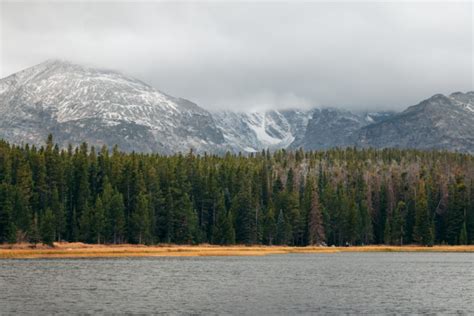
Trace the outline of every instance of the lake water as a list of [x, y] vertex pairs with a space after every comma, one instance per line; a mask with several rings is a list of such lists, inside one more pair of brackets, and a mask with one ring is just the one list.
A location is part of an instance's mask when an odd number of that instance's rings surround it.
[[203, 257], [181, 258], [57, 259], [21, 260], [0, 260], [0, 314], [105, 313], [153, 313], [206, 314], [377, 314], [412, 313], [474, 314], [474, 254], [432, 253], [338, 253], [334, 254], [302, 254], [274, 255], [262, 257]]

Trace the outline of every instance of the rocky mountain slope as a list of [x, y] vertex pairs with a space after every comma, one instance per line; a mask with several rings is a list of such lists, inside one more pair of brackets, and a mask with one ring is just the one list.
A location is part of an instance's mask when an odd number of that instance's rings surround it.
[[222, 133], [218, 130], [210, 113], [190, 101], [169, 96], [142, 82], [113, 71], [94, 69], [58, 60], [50, 60], [0, 80], [0, 137], [15, 143], [25, 143], [42, 144], [49, 133], [53, 133], [56, 141], [63, 145], [80, 143], [84, 141], [96, 146], [117, 144], [122, 150], [131, 151], [170, 153], [180, 151], [187, 151], [192, 148], [199, 152], [206, 151], [223, 151], [227, 149]]
[[388, 147], [455, 150], [474, 153], [474, 92], [454, 93], [449, 96], [436, 95], [399, 113], [389, 112], [355, 113], [340, 109], [329, 108], [306, 110], [292, 110], [243, 113], [226, 111], [211, 113], [189, 101], [167, 95], [138, 80], [113, 71], [90, 68], [59, 60], [50, 60], [0, 80], [0, 137], [14, 143], [43, 144], [49, 133], [53, 134], [55, 141], [64, 146], [70, 143], [76, 145], [85, 141], [95, 146], [118, 146], [124, 151], [156, 152], [164, 154], [188, 151], [222, 153], [227, 151], [240, 152], [257, 152], [267, 148], [271, 150], [286, 148], [322, 149], [350, 146], [383, 148]]
[[474, 152], [474, 91], [464, 93], [459, 92], [446, 96], [439, 94], [408, 108], [404, 111], [378, 123], [368, 125], [362, 128], [354, 134], [353, 141], [357, 146], [383, 148], [389, 147], [406, 148], [454, 150], [464, 152]]
[[382, 121], [392, 116], [395, 112], [354, 113], [346, 110], [333, 108], [326, 108], [322, 109], [315, 109], [306, 129], [305, 135], [291, 144], [290, 148], [295, 149], [301, 147], [310, 150], [318, 150], [336, 147], [345, 147], [354, 145], [353, 135], [363, 127], [372, 124]]

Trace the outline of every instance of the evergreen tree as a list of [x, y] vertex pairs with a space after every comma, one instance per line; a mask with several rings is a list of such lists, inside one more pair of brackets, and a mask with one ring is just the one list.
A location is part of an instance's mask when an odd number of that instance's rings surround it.
[[286, 225], [285, 215], [283, 214], [283, 210], [280, 210], [280, 212], [278, 215], [277, 225], [276, 238], [275, 243], [278, 245], [285, 245], [288, 243], [287, 236], [287, 223]]
[[263, 233], [263, 240], [265, 244], [272, 245], [275, 241], [276, 236], [277, 232], [277, 228], [275, 218], [275, 213], [273, 205], [273, 203], [269, 202], [268, 208], [265, 215], [264, 220], [264, 225], [263, 223], [264, 228]]
[[152, 222], [150, 216], [150, 210], [149, 201], [148, 197], [144, 194], [140, 194], [139, 196], [136, 210], [132, 213], [132, 223], [134, 240], [140, 244], [145, 243], [150, 243], [151, 241]]
[[[75, 180], [74, 197], [75, 211], [78, 217], [82, 219], [83, 214], [90, 211], [89, 204], [95, 201], [89, 201], [90, 197], [88, 166], [88, 162], [87, 155], [88, 149], [87, 144], [81, 144], [80, 150], [75, 152], [77, 153], [74, 156], [74, 163], [75, 175], [74, 173]], [[82, 228], [83, 230], [86, 228]]]
[[235, 232], [233, 227], [231, 214], [227, 214], [225, 207], [225, 202], [224, 195], [220, 194], [217, 202], [216, 209], [216, 214], [217, 220], [213, 230], [213, 242], [217, 244], [226, 245], [235, 243]]
[[293, 192], [295, 184], [294, 183], [294, 172], [292, 168], [290, 168], [287, 174], [286, 190], [289, 192]]
[[[70, 223], [69, 228], [70, 226], [69, 233], [69, 240], [72, 241], [77, 241], [79, 238], [80, 233], [79, 224], [79, 220], [75, 208], [73, 208], [70, 217]], [[87, 224], [86, 222], [85, 226]]]
[[468, 244], [474, 244], [474, 180], [471, 180], [470, 184], [469, 205], [466, 216], [466, 229]]
[[32, 243], [33, 243], [34, 247], [41, 241], [41, 237], [39, 227], [38, 215], [35, 213], [31, 222], [31, 228], [30, 226], [28, 237], [29, 235], [29, 242]]
[[388, 217], [387, 217], [384, 230], [384, 244], [388, 245], [392, 244], [392, 239], [391, 224]]
[[232, 212], [236, 217], [236, 242], [243, 244], [252, 244], [256, 242], [254, 234], [255, 228], [255, 223], [254, 210], [251, 197], [250, 190], [248, 183], [244, 183], [241, 187], [240, 191], [232, 202]]
[[48, 186], [46, 180], [46, 167], [43, 153], [39, 152], [32, 155], [33, 177], [34, 184], [33, 189], [32, 204], [32, 208], [39, 212], [44, 211], [47, 205], [48, 190]]
[[79, 235], [81, 239], [81, 240], [85, 241], [89, 243], [94, 243], [97, 236], [94, 231], [93, 229], [94, 221], [94, 215], [93, 208], [89, 207], [87, 203], [83, 207], [79, 222]]
[[174, 205], [174, 217], [173, 222], [174, 242], [181, 244], [189, 244], [194, 243], [196, 239], [197, 227], [197, 214], [193, 208], [193, 204], [187, 193], [183, 193], [178, 201]]
[[47, 208], [41, 220], [41, 239], [44, 244], [51, 246], [53, 246], [53, 242], [55, 238], [55, 219], [52, 210], [49, 208]]
[[406, 205], [403, 201], [399, 201], [396, 208], [395, 209], [393, 215], [393, 219], [391, 225], [391, 239], [393, 244], [399, 245], [403, 245], [404, 229], [404, 217], [406, 213]]
[[109, 211], [110, 217], [109, 221], [111, 230], [113, 243], [120, 243], [124, 241], [125, 229], [126, 226], [125, 221], [125, 208], [122, 196], [120, 193], [116, 192], [115, 191], [110, 202], [110, 207]]
[[[357, 227], [361, 225], [359, 224], [358, 219], [358, 215], [359, 211], [357, 208], [357, 204], [353, 200], [348, 202], [350, 206], [349, 206], [347, 214], [347, 219], [345, 220], [347, 224], [345, 235], [347, 235], [346, 238], [352, 246], [357, 240], [358, 234]], [[351, 197], [348, 198], [351, 199]]]
[[466, 224], [464, 223], [461, 230], [459, 240], [459, 244], [464, 245], [468, 244], [467, 230], [466, 225]]
[[[466, 187], [463, 180], [461, 176], [457, 176], [456, 181], [451, 187], [451, 196], [449, 199], [449, 210], [447, 216], [447, 221], [446, 238], [448, 243], [452, 244], [456, 244], [460, 243], [459, 237], [461, 236], [461, 232], [465, 223], [465, 219], [467, 210]], [[467, 226], [466, 228], [466, 236], [467, 234]], [[467, 240], [467, 235], [465, 239]]]
[[12, 243], [16, 242], [16, 226], [13, 220], [13, 211], [14, 213], [12, 197], [13, 199], [13, 190], [11, 186], [4, 184], [0, 184], [0, 242], [7, 242]]
[[59, 194], [57, 188], [54, 188], [52, 192], [51, 203], [51, 207], [55, 221], [54, 226], [56, 230], [55, 234], [56, 238], [57, 241], [61, 241], [61, 238], [66, 231], [66, 216], [65, 212], [64, 205], [61, 200], [60, 201]]
[[13, 197], [13, 206], [12, 210], [14, 210], [12, 214], [12, 223], [14, 224], [16, 232], [16, 242], [21, 242], [26, 241], [27, 232], [30, 226], [30, 215], [29, 204], [22, 195], [23, 194], [19, 191], [17, 189]]
[[425, 183], [422, 178], [418, 184], [417, 188], [416, 197], [415, 216], [414, 237], [415, 241], [421, 244], [426, 245], [432, 245], [433, 241], [432, 223], [429, 212], [427, 199], [426, 194]]
[[359, 202], [359, 229], [360, 238], [359, 238], [362, 244], [370, 244], [372, 241], [373, 234], [372, 227], [372, 220], [365, 199], [361, 199]]
[[16, 193], [14, 205], [14, 209], [16, 210], [14, 220], [19, 230], [23, 232], [27, 232], [30, 226], [31, 212], [31, 206], [32, 190], [34, 186], [33, 181], [31, 169], [27, 160], [20, 156], [17, 163], [16, 168], [14, 183], [16, 187]]
[[103, 236], [105, 227], [106, 225], [105, 210], [104, 206], [100, 197], [97, 197], [96, 201], [95, 206], [92, 212], [92, 224], [91, 222], [92, 233], [96, 242], [96, 243], [100, 244], [101, 242], [101, 237]]
[[[189, 194], [191, 190], [189, 182], [186, 175], [186, 169], [184, 161], [180, 161], [175, 169], [175, 178], [172, 184], [171, 190], [172, 198], [171, 202], [172, 206], [170, 217], [171, 221], [170, 233], [171, 240], [169, 241], [181, 244], [189, 244], [197, 241], [198, 229], [198, 215], [193, 207], [193, 203]], [[169, 222], [168, 218], [165, 222]]]
[[324, 228], [322, 220], [322, 214], [319, 202], [318, 190], [314, 186], [312, 182], [309, 182], [307, 187], [308, 193], [306, 194], [310, 196], [310, 202], [308, 216], [308, 244], [311, 245], [317, 244], [321, 244], [325, 241], [325, 237]]
[[[112, 209], [112, 201], [114, 193], [115, 193], [107, 175], [101, 177], [102, 179], [102, 185], [101, 183], [102, 192], [99, 196], [101, 200], [103, 208], [104, 220], [103, 225], [103, 229], [102, 233], [104, 242], [108, 242], [113, 241], [113, 224], [115, 219], [112, 214], [113, 210]], [[99, 161], [103, 160], [99, 156]]]

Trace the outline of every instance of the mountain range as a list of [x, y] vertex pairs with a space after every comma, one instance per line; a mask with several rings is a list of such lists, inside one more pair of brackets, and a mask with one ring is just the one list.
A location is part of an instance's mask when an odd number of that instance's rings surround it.
[[168, 154], [193, 150], [198, 153], [207, 152], [219, 154], [227, 152], [256, 152], [265, 149], [296, 149], [301, 147], [308, 150], [314, 150], [350, 146], [384, 148], [388, 147], [428, 149], [442, 149], [474, 153], [474, 92], [457, 92], [447, 96], [437, 94], [401, 112], [351, 112], [343, 109], [329, 108], [274, 110], [259, 112], [208, 111], [188, 100], [171, 96], [159, 91], [143, 82], [118, 72], [88, 67], [60, 60], [50, 60], [9, 76], [0, 80], [0, 137], [13, 143], [43, 144], [49, 133], [53, 134], [55, 141], [64, 147], [70, 144], [76, 145], [85, 141], [97, 147], [118, 145], [123, 151], [154, 152]]

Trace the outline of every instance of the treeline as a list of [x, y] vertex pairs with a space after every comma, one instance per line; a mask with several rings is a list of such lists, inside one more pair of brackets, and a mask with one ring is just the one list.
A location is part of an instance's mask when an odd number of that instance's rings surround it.
[[101, 148], [99, 152], [85, 144], [77, 148], [59, 149], [50, 136], [44, 147], [15, 146], [0, 140], [0, 242], [42, 242], [48, 244], [59, 240], [95, 243], [178, 243], [311, 245], [318, 244], [339, 245], [354, 244], [474, 244], [474, 156], [466, 154], [389, 149], [383, 150], [336, 149], [316, 152], [263, 152], [247, 156], [228, 154], [224, 156], [185, 154], [166, 156], [155, 154], [124, 153], [114, 149]]

